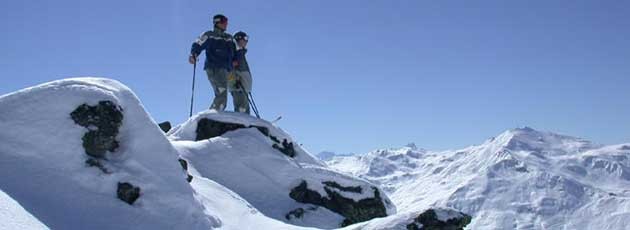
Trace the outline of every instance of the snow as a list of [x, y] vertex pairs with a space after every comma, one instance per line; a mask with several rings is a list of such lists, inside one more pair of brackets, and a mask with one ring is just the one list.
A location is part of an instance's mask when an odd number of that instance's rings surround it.
[[[199, 120], [205, 118], [227, 123], [242, 124], [247, 127], [254, 126], [266, 127], [270, 130], [270, 135], [274, 136], [281, 140], [285, 139], [289, 142], [294, 142], [288, 133], [270, 122], [247, 115], [239, 113], [228, 112], [220, 113], [214, 110], [207, 110], [209, 111], [204, 111], [195, 115], [185, 122], [171, 129], [167, 134], [172, 141], [179, 141], [183, 140], [194, 141], [196, 136], [196, 131]], [[296, 147], [297, 153], [295, 158], [298, 162], [322, 166], [324, 164], [298, 145]]]
[[[428, 210], [425, 209], [417, 209], [419, 210], [401, 212], [394, 215], [382, 218], [373, 219], [373, 220], [349, 226], [341, 229], [341, 230], [362, 229], [370, 229], [379, 230], [383, 229], [392, 230], [406, 230], [409, 223], [414, 223], [414, 219], [418, 217], [422, 213]], [[448, 208], [432, 208], [438, 217], [438, 220], [442, 221], [446, 221], [457, 218], [461, 218], [463, 217], [458, 211]], [[422, 224], [415, 223], [418, 228], [422, 228]]]
[[[343, 196], [356, 201], [374, 196], [374, 185], [364, 180], [331, 170], [292, 140], [289, 134], [271, 123], [242, 114], [205, 111], [194, 116], [165, 135], [145, 110], [139, 100], [131, 90], [115, 80], [90, 77], [59, 80], [0, 96], [0, 175], [0, 218], [3, 229], [137, 229], [308, 229], [295, 225], [323, 228], [337, 228], [345, 218], [327, 208], [295, 202], [289, 195], [290, 190], [306, 180], [308, 188], [325, 195], [322, 182], [333, 181], [345, 186], [356, 186], [363, 190], [359, 193], [337, 190]], [[117, 135], [118, 147], [99, 159], [87, 155], [83, 139], [88, 131], [96, 131], [101, 128], [93, 125], [84, 127], [77, 124], [70, 114], [82, 105], [95, 106], [103, 101], [110, 101], [120, 109], [123, 119]], [[271, 136], [294, 143], [296, 156], [292, 158], [272, 147], [273, 141], [255, 128], [238, 129], [208, 140], [195, 141], [197, 121], [207, 117], [213, 120], [268, 128]], [[130, 205], [117, 197], [119, 183], [129, 183], [140, 188], [140, 197]], [[287, 219], [285, 215], [298, 208], [304, 209], [304, 217]], [[388, 214], [395, 214], [395, 208], [381, 190]], [[179, 158], [188, 160], [188, 172], [180, 166]], [[94, 167], [87, 164], [88, 160], [97, 161], [103, 166]], [[190, 185], [185, 179], [188, 173], [194, 177]]]
[[[256, 128], [244, 128], [228, 132], [221, 136], [200, 141], [194, 141], [196, 136], [195, 130], [198, 121], [203, 118], [226, 122], [267, 127], [271, 134], [281, 139], [288, 139], [292, 141], [287, 133], [272, 124], [238, 113], [207, 111], [199, 114], [190, 119], [178, 128], [168, 133], [170, 139], [181, 155], [192, 164], [200, 176], [211, 179], [240, 195], [266, 216], [289, 223], [302, 226], [313, 226], [321, 228], [337, 228], [343, 220], [343, 217], [324, 208], [314, 208], [310, 205], [296, 202], [289, 195], [291, 190], [299, 185], [302, 181], [306, 181], [308, 189], [316, 191], [323, 196], [327, 196], [322, 181], [333, 181], [345, 186], [357, 186], [362, 189], [363, 193], [357, 193], [335, 190], [343, 196], [357, 201], [367, 198], [374, 197], [373, 184], [361, 179], [330, 170], [305, 150], [295, 144], [297, 154], [295, 158], [288, 157], [272, 147], [273, 142]], [[307, 210], [304, 219], [287, 220], [285, 216], [291, 211], [300, 208]], [[394, 205], [388, 205], [388, 214], [396, 213]], [[386, 196], [381, 197], [391, 204]]]
[[280, 221], [268, 217], [259, 212], [258, 210], [237, 194], [217, 183], [202, 176], [193, 171], [194, 178], [190, 185], [195, 189], [197, 198], [202, 202], [208, 213], [215, 214], [221, 222], [221, 229], [258, 229], [262, 227], [269, 229], [309, 229], [300, 227], [288, 225]]
[[624, 150], [624, 145], [601, 146], [580, 138], [540, 131], [525, 127], [506, 131], [482, 144], [463, 149], [437, 152], [409, 148], [378, 150], [367, 154], [347, 157], [336, 157], [326, 163], [331, 167], [379, 184], [390, 196], [400, 213], [436, 207], [449, 207], [474, 216], [468, 229], [625, 229], [630, 222], [630, 160], [630, 151]]
[[452, 209], [437, 209], [433, 210], [435, 211], [438, 220], [446, 222], [446, 221], [457, 218], [461, 218], [462, 216], [460, 212]]
[[[20, 204], [23, 208], [49, 227], [55, 229], [115, 229], [136, 227], [142, 229], [173, 228], [186, 225], [188, 229], [210, 229], [217, 226], [213, 217], [203, 213], [203, 206], [193, 197], [193, 191], [184, 179], [185, 175], [177, 160], [178, 154], [144, 109], [138, 99], [128, 88], [113, 80], [93, 78], [76, 78], [43, 84], [0, 97], [0, 139], [3, 143], [0, 148], [0, 188]], [[118, 137], [121, 146], [113, 153], [109, 153], [103, 163], [112, 173], [106, 174], [95, 167], [88, 167], [85, 162], [88, 158], [82, 145], [82, 137], [88, 130], [74, 123], [69, 114], [84, 103], [94, 105], [103, 100], [110, 100], [122, 107], [124, 118]], [[116, 190], [118, 182], [128, 182], [141, 188], [141, 196], [132, 206], [118, 199]]]
[[0, 230], [28, 229], [49, 229], [47, 227], [31, 214], [27, 212], [27, 211], [8, 195], [1, 190], [0, 191], [0, 223], [2, 223], [0, 226]]
[[[0, 229], [290, 229], [337, 228], [345, 218], [326, 208], [294, 201], [288, 193], [305, 180], [308, 189], [327, 196], [323, 182], [333, 181], [345, 187], [360, 188], [361, 192], [327, 186], [332, 190], [353, 201], [374, 197], [376, 187], [385, 203], [388, 216], [348, 226], [342, 229], [405, 229], [421, 213], [429, 209], [434, 210], [439, 220], [461, 218], [461, 212], [474, 216], [468, 229], [625, 229], [630, 223], [630, 144], [604, 146], [579, 138], [526, 128], [509, 130], [481, 144], [462, 149], [436, 152], [422, 149], [411, 143], [399, 149], [377, 150], [364, 155], [336, 155], [326, 162], [322, 162], [305, 150], [284, 130], [272, 123], [239, 113], [203, 111], [164, 134], [132, 91], [117, 81], [99, 78], [76, 78], [51, 82], [0, 96], [0, 223]], [[122, 108], [123, 121], [116, 139], [121, 145], [99, 161], [108, 172], [85, 164], [91, 157], [86, 154], [82, 139], [87, 131], [100, 128], [78, 126], [69, 114], [82, 104], [95, 105], [107, 99]], [[206, 140], [195, 141], [198, 122], [204, 118], [247, 126]], [[117, 185], [121, 182], [128, 182], [141, 188], [140, 198], [131, 205], [117, 198]], [[294, 143], [296, 157], [290, 157], [272, 147], [275, 142], [255, 128], [250, 126], [266, 127], [272, 136]], [[288, 213], [300, 209], [305, 212], [301, 218], [286, 218]], [[180, 166], [179, 157], [188, 161], [188, 172]], [[190, 184], [185, 179], [187, 173], [194, 177]]]

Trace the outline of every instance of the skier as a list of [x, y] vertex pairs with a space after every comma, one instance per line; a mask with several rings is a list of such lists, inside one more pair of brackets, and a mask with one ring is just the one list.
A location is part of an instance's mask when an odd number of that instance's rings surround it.
[[234, 111], [244, 113], [250, 114], [250, 107], [248, 98], [248, 93], [250, 93], [252, 88], [252, 79], [248, 63], [245, 56], [247, 52], [248, 35], [244, 32], [240, 31], [234, 34], [234, 38], [236, 43], [236, 49], [235, 58], [233, 63], [234, 69], [229, 80], [229, 86], [233, 99], [234, 107]]
[[225, 109], [227, 102], [228, 73], [232, 70], [235, 51], [235, 45], [232, 36], [226, 32], [228, 21], [228, 17], [218, 14], [213, 17], [214, 30], [205, 32], [192, 44], [191, 51], [189, 58], [189, 63], [193, 64], [197, 62], [197, 58], [204, 49], [206, 53], [206, 59], [204, 65], [204, 69], [213, 88], [215, 97], [210, 108], [221, 112]]

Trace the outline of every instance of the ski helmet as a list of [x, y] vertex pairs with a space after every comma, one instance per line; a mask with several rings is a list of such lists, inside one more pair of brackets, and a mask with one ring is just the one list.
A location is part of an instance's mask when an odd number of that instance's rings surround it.
[[216, 26], [217, 23], [226, 22], [228, 21], [228, 18], [225, 16], [221, 14], [215, 14], [217, 15], [213, 16], [213, 22]]
[[238, 32], [234, 34], [234, 38], [236, 41], [243, 40], [248, 41], [248, 35], [246, 33], [242, 31], [238, 31]]

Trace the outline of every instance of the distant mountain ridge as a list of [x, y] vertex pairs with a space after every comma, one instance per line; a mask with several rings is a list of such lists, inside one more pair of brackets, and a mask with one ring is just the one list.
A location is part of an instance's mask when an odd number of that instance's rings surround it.
[[422, 207], [442, 205], [460, 210], [473, 216], [473, 222], [468, 226], [474, 229], [624, 229], [630, 222], [630, 144], [604, 146], [580, 138], [540, 131], [527, 127], [508, 130], [478, 145], [458, 150], [437, 152], [403, 147], [399, 149], [381, 149], [362, 155], [336, 157], [326, 162], [331, 167], [368, 180], [380, 185], [390, 196], [400, 211]]

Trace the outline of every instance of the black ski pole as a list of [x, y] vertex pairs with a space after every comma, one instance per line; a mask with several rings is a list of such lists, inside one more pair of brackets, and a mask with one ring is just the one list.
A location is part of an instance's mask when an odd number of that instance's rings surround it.
[[248, 98], [252, 99], [251, 100], [251, 104], [252, 104], [256, 114], [257, 118], [261, 119], [259, 118], [261, 118], [259, 114], [259, 111], [251, 93], [252, 92], [248, 92], [249, 96]]
[[191, 117], [192, 116], [194, 100], [195, 88], [196, 70], [196, 59], [195, 62], [193, 64], [193, 75], [192, 88], [192, 92], [191, 101], [189, 117]]
[[260, 117], [258, 109], [253, 99], [251, 92], [248, 92], [242, 84], [240, 80], [237, 80], [236, 82], [238, 87], [240, 87], [243, 92], [248, 100], [249, 103], [256, 116], [256, 117], [260, 119], [262, 117]]

